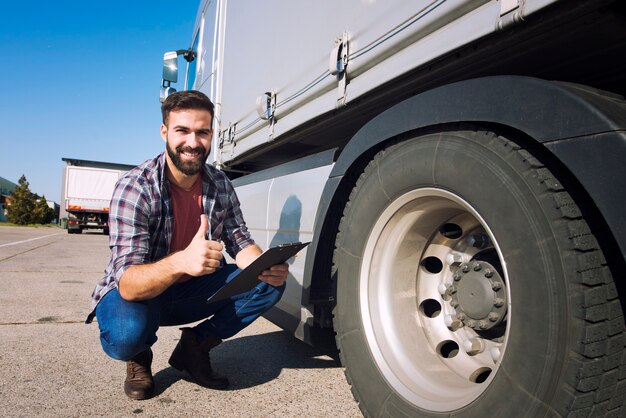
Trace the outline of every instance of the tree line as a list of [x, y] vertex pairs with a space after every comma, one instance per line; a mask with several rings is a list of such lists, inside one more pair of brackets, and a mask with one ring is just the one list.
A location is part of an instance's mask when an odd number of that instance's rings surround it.
[[53, 209], [48, 206], [45, 196], [38, 200], [34, 194], [29, 190], [29, 183], [23, 174], [18, 182], [18, 185], [10, 195], [10, 205], [7, 205], [7, 217], [10, 222], [20, 225], [37, 224], [49, 224], [55, 217], [55, 213]]

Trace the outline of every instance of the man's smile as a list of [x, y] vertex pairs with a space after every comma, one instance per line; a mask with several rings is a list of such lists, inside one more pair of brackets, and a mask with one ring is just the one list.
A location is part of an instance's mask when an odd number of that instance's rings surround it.
[[200, 157], [203, 157], [206, 151], [205, 151], [203, 147], [198, 147], [194, 148], [188, 147], [177, 147], [176, 151], [180, 155], [185, 159], [194, 160]]

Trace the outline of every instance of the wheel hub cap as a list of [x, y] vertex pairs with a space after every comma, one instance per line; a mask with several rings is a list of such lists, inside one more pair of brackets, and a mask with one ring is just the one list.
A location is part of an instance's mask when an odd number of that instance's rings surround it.
[[453, 277], [454, 283], [449, 287], [450, 305], [455, 309], [458, 319], [462, 321], [464, 325], [479, 331], [490, 329], [501, 323], [506, 313], [506, 289], [503, 281], [495, 268], [489, 263], [485, 261], [474, 261], [461, 264]]

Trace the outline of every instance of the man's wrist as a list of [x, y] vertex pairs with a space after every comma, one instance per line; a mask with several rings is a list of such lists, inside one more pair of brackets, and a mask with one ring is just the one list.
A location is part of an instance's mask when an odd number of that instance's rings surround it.
[[182, 259], [182, 254], [183, 255], [182, 251], [178, 251], [169, 255], [162, 260], [166, 265], [166, 269], [177, 279], [182, 275], [186, 273], [186, 267], [184, 262]]

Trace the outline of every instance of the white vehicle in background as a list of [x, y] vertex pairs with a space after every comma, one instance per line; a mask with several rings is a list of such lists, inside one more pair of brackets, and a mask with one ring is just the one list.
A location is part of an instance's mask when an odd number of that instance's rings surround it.
[[200, 5], [190, 48], [165, 54], [162, 99], [173, 90], [170, 83], [178, 81], [178, 55], [188, 59], [184, 88], [204, 91], [216, 103], [214, 139], [210, 161], [232, 177], [254, 238], [264, 247], [295, 241], [313, 241], [292, 264], [286, 294], [267, 318], [310, 343], [318, 331], [333, 330], [348, 380], [365, 416], [545, 417], [626, 417], [626, 360], [624, 318], [626, 302], [626, 225], [624, 208], [626, 145], [626, 6], [620, 1], [503, 0], [366, 1], [348, 0], [333, 2], [204, 0]]
[[109, 232], [109, 226], [108, 222], [110, 201], [116, 183], [125, 171], [119, 170], [90, 167], [83, 167], [69, 165], [65, 167], [63, 179], [65, 203], [65, 209], [69, 215], [67, 229], [69, 234], [80, 233], [87, 229], [101, 229], [106, 236]]

